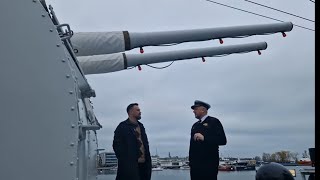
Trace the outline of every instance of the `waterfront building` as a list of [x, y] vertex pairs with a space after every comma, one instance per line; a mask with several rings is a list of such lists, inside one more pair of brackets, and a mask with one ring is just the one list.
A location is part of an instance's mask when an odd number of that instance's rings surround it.
[[159, 156], [155, 155], [157, 156], [151, 156], [152, 163], [152, 167], [157, 167], [161, 165], [160, 163]]
[[117, 167], [118, 163], [117, 157], [116, 156], [114, 152], [101, 152], [99, 155], [100, 162], [101, 162], [100, 166], [107, 167]]

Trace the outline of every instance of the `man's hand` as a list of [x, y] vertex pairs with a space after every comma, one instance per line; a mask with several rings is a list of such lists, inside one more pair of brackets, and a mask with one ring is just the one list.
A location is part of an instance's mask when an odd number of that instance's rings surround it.
[[195, 141], [204, 141], [204, 136], [200, 133], [195, 133], [193, 138], [194, 138]]

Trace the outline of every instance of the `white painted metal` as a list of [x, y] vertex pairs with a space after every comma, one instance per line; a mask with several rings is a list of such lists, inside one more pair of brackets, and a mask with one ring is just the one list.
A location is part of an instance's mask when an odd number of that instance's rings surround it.
[[202, 41], [214, 39], [225, 38], [246, 36], [255, 35], [261, 35], [280, 32], [287, 32], [292, 30], [293, 26], [292, 22], [284, 22], [282, 23], [274, 23], [266, 24], [250, 25], [240, 26], [226, 27], [210, 28], [189, 30], [171, 31], [155, 32], [133, 33], [129, 32], [130, 40], [130, 48], [132, 49], [138, 47], [149, 46], [163, 44], [179, 43], [195, 41]]
[[0, 3], [0, 23], [2, 26], [0, 36], [0, 52], [1, 56], [0, 65], [0, 79], [1, 85], [0, 92], [2, 96], [1, 107], [0, 136], [1, 145], [0, 152], [0, 180], [23, 180], [30, 179], [39, 180], [76, 179], [78, 128], [77, 126], [79, 117], [77, 109], [77, 91], [79, 90], [76, 79], [73, 75], [71, 66], [63, 45], [47, 13], [38, 1], [26, 0], [2, 0]]
[[[95, 130], [100, 129], [92, 113], [92, 107], [83, 102], [94, 93], [61, 39], [48, 13], [39, 1], [33, 0], [1, 0], [0, 5], [0, 22], [3, 26], [0, 35], [0, 77], [2, 100], [1, 106], [0, 137], [1, 142], [0, 155], [0, 179], [24, 180], [28, 179], [39, 180], [54, 180], [61, 179], [80, 180], [95, 179], [97, 174], [95, 165], [97, 144]], [[91, 135], [79, 137], [90, 133]]]
[[[91, 180], [96, 179], [97, 173], [97, 161], [98, 157], [97, 150], [98, 149], [97, 136], [95, 131], [89, 130], [91, 131], [84, 131], [80, 132], [79, 142], [78, 147], [78, 164], [79, 180]], [[79, 100], [79, 102], [80, 122], [81, 126], [91, 127], [95, 127], [97, 125], [96, 122], [95, 117], [92, 110], [93, 110], [92, 107], [89, 102], [89, 99], [85, 99]]]
[[249, 52], [252, 51], [263, 50], [267, 48], [267, 43], [265, 42], [261, 42], [259, 43], [255, 43], [236, 45], [225, 46], [206, 48], [196, 49], [182, 50], [178, 51], [162, 52], [143, 54], [143, 56], [139, 54], [128, 54], [126, 55], [127, 59], [128, 67], [135, 66], [141, 64], [148, 64], [162, 62], [177, 60], [192, 59], [192, 58], [201, 57], [206, 57], [210, 56], [223, 55], [237, 53]]

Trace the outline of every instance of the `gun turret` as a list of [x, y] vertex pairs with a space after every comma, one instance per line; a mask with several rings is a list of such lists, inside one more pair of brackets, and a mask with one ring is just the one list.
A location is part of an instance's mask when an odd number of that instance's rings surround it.
[[75, 33], [71, 39], [76, 56], [85, 56], [107, 54], [121, 52], [139, 47], [148, 46], [156, 46], [161, 45], [197, 41], [205, 41], [207, 40], [227, 38], [243, 37], [255, 35], [263, 35], [280, 32], [282, 33], [287, 32], [292, 30], [293, 26], [292, 22], [285, 22], [281, 23], [277, 23], [257, 25], [236, 26], [230, 27], [209, 28], [203, 29], [184, 30], [176, 31], [151, 32], [139, 33], [125, 31], [113, 32], [83, 32]]
[[77, 58], [85, 74], [93, 74], [106, 73], [118, 71], [139, 65], [172, 61], [182, 60], [195, 58], [200, 57], [208, 57], [213, 56], [226, 55], [236, 53], [242, 53], [254, 51], [264, 50], [268, 47], [266, 42], [262, 42], [260, 43], [254, 43], [228, 46], [224, 47], [216, 47], [195, 49], [187, 50], [173, 51], [153, 53], [139, 54], [133, 54], [117, 53], [104, 55], [86, 56], [81, 56]]

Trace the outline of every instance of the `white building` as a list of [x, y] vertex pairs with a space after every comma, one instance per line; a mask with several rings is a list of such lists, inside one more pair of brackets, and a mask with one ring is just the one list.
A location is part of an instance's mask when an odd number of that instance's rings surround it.
[[151, 156], [152, 163], [152, 167], [156, 167], [160, 166], [160, 163], [159, 156]]
[[99, 154], [99, 158], [101, 158], [100, 161], [101, 166], [108, 167], [117, 167], [118, 163], [117, 157], [116, 156], [114, 152], [103, 152]]

